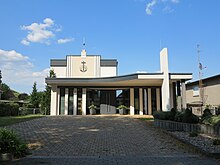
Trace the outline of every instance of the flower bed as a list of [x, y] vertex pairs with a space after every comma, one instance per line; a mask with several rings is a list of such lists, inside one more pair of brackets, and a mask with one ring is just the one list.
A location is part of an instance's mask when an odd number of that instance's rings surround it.
[[220, 127], [218, 126], [213, 126], [202, 124], [194, 124], [178, 122], [166, 120], [161, 120], [155, 119], [154, 121], [154, 125], [169, 131], [178, 131], [191, 132], [195, 132], [207, 134], [220, 135]]

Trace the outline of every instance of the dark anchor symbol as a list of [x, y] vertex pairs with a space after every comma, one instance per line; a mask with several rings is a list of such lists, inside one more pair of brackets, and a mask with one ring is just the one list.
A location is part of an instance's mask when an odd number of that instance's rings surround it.
[[80, 70], [82, 72], [86, 72], [87, 70], [87, 66], [85, 64], [87, 63], [84, 61], [80, 63], [82, 63], [82, 67], [81, 65]]

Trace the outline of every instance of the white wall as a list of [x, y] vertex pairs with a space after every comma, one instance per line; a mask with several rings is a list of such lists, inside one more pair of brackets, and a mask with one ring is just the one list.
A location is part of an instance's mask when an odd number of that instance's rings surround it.
[[101, 67], [101, 77], [106, 77], [117, 76], [117, 67]]
[[[82, 56], [84, 57], [78, 56], [67, 56], [67, 72], [66, 76], [69, 78], [82, 78], [80, 77], [89, 78], [100, 77], [100, 56]], [[82, 62], [85, 62], [86, 71], [84, 72], [83, 72], [80, 70], [82, 66]]]
[[66, 67], [51, 67], [51, 69], [53, 69], [55, 73], [57, 78], [65, 78], [66, 76]]
[[162, 95], [162, 110], [165, 111], [169, 111], [170, 109], [170, 96], [169, 85], [169, 81], [168, 64], [168, 52], [167, 48], [163, 48], [160, 53], [160, 64], [161, 72], [162, 72], [164, 77], [162, 85], [162, 91], [161, 89]]

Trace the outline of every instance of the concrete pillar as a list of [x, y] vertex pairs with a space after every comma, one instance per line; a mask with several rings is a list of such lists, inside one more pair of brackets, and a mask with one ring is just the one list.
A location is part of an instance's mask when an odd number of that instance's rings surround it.
[[168, 63], [168, 52], [167, 48], [165, 48], [161, 50], [160, 55], [160, 60], [161, 74], [162, 72], [164, 76], [161, 90], [162, 92], [162, 111], [169, 111], [170, 109], [170, 97], [169, 84], [169, 80]]
[[51, 90], [51, 104], [50, 111], [50, 115], [57, 115], [57, 109], [58, 111], [57, 106], [57, 86], [56, 85], [52, 85]]
[[141, 88], [139, 88], [139, 105], [140, 109], [139, 114], [142, 115], [143, 115], [143, 89]]
[[182, 108], [186, 109], [187, 108], [186, 103], [186, 86], [184, 81], [183, 80], [181, 84], [182, 90], [181, 89], [182, 101]]
[[145, 114], [147, 114], [147, 107], [148, 103], [147, 102], [147, 89], [144, 89], [144, 104]]
[[160, 98], [161, 100], [160, 95], [160, 89], [158, 88], [156, 88], [156, 101], [157, 111], [160, 111], [161, 110], [160, 103]]
[[182, 103], [182, 99], [181, 96], [177, 96], [177, 110], [180, 110], [178, 111], [182, 110], [182, 105], [181, 107]]
[[67, 88], [65, 88], [65, 109], [64, 114], [67, 115], [68, 115], [68, 99], [69, 89]]
[[57, 106], [56, 115], [59, 115], [60, 103], [60, 88], [57, 88]]
[[82, 88], [82, 115], [86, 115], [86, 88]]
[[134, 88], [130, 88], [130, 115], [134, 115]]
[[152, 105], [151, 92], [151, 88], [148, 88], [148, 115], [152, 115]]
[[77, 88], [74, 88], [73, 93], [73, 115], [77, 115]]

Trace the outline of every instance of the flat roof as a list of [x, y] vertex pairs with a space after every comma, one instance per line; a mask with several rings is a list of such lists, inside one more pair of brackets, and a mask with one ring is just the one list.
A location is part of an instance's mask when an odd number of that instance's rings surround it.
[[[74, 86], [161, 86], [163, 81], [164, 76], [163, 73], [136, 73], [132, 74], [119, 76], [110, 77], [84, 78], [47, 78], [45, 79], [47, 84], [51, 85], [55, 85]], [[175, 79], [176, 81], [178, 75], [181, 75], [180, 80], [185, 79], [183, 80], [188, 80], [192, 78], [192, 74], [188, 73], [184, 74], [179, 74], [175, 73], [175, 74], [170, 73], [170, 78], [172, 78], [172, 76], [176, 76]]]
[[[51, 59], [50, 62], [50, 66], [53, 67], [66, 67], [67, 65], [67, 59]], [[100, 66], [105, 67], [113, 66], [114, 67], [118, 65], [118, 61], [115, 59], [100, 59]]]
[[[216, 79], [220, 79], [220, 74], [219, 74], [212, 76], [202, 79], [202, 81], [207, 81], [205, 82]], [[199, 84], [199, 80], [195, 80], [197, 81], [190, 82], [185, 85], [191, 86], [194, 85], [198, 85]]]

